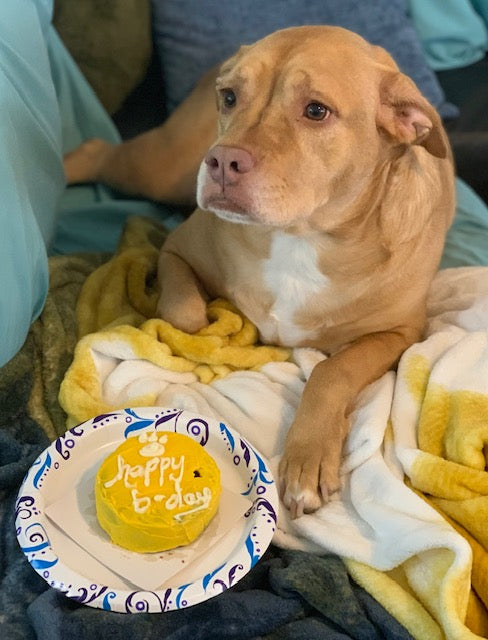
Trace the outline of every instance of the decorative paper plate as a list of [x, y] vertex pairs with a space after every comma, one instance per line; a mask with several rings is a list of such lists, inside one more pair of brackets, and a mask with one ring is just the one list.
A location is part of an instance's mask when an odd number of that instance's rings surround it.
[[[275, 530], [278, 505], [277, 490], [266, 460], [238, 433], [221, 422], [175, 409], [152, 407], [118, 411], [97, 417], [75, 427], [51, 444], [34, 463], [25, 478], [16, 503], [16, 528], [19, 544], [33, 568], [54, 588], [76, 601], [94, 607], [126, 613], [160, 612], [184, 608], [215, 596], [233, 585], [255, 565], [269, 545]], [[126, 551], [111, 543], [96, 521], [93, 491], [94, 478], [103, 459], [127, 437], [154, 429], [172, 431], [188, 435], [204, 446], [220, 467], [223, 493], [218, 515], [200, 538], [191, 545], [159, 554], [139, 554]]]

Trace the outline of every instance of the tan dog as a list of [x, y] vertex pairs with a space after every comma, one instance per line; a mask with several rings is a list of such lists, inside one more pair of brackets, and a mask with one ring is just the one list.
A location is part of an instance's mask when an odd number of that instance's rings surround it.
[[[349, 429], [348, 416], [360, 391], [395, 364], [404, 350], [423, 335], [427, 292], [441, 255], [444, 239], [454, 211], [452, 155], [438, 115], [385, 51], [338, 27], [301, 27], [280, 31], [249, 47], [244, 47], [222, 66], [217, 81], [218, 137], [201, 164], [198, 177], [198, 209], [170, 235], [160, 254], [160, 315], [182, 329], [192, 332], [207, 324], [205, 300], [222, 296], [234, 302], [257, 326], [263, 343], [315, 347], [330, 356], [313, 369], [287, 440], [279, 471], [284, 500], [294, 517], [316, 509], [338, 488], [342, 445]], [[211, 73], [163, 127], [115, 148], [93, 140], [67, 159], [66, 170], [70, 180], [97, 179], [157, 198], [187, 200], [203, 150], [209, 142], [215, 121], [210, 105]]]

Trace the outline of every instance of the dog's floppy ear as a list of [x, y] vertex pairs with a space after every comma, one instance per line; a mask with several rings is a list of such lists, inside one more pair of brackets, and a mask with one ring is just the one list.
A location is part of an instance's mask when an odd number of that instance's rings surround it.
[[440, 117], [432, 106], [422, 95], [412, 80], [400, 72], [392, 71], [385, 74], [380, 85], [380, 102], [377, 117], [377, 126], [398, 142], [409, 145], [414, 144], [422, 145], [431, 154], [440, 158], [446, 158], [448, 151], [447, 144]]

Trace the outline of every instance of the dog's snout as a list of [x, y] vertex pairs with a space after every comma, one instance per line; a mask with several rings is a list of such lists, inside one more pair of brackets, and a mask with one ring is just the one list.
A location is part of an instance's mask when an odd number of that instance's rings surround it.
[[239, 181], [240, 175], [249, 172], [254, 167], [255, 161], [252, 155], [243, 149], [235, 147], [229, 147], [222, 145], [217, 145], [210, 150], [205, 159], [206, 164], [211, 178], [222, 186], [235, 184]]

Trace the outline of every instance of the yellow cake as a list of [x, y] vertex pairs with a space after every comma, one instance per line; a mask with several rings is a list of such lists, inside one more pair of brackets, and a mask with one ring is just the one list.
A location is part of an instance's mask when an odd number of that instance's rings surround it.
[[96, 510], [99, 523], [117, 545], [138, 552], [158, 552], [189, 544], [201, 534], [217, 512], [220, 493], [220, 474], [217, 464], [202, 446], [186, 435], [162, 431], [152, 431], [130, 437], [104, 460], [96, 476], [95, 488]]

